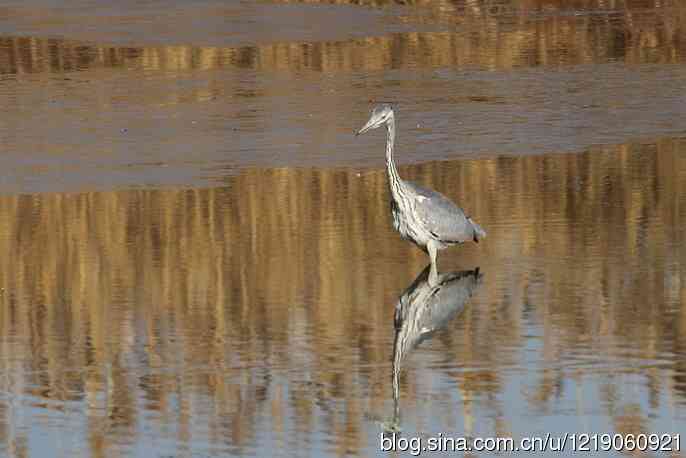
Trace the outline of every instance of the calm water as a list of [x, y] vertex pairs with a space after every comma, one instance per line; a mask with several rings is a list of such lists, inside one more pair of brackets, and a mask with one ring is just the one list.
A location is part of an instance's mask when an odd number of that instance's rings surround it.
[[[686, 442], [686, 90], [686, 8], [678, 1], [427, 1], [411, 7], [388, 2], [263, 3], [257, 2], [76, 2], [64, 9], [46, 0], [4, 4], [0, 18], [0, 353], [0, 456], [161, 456], [387, 456], [378, 449], [383, 430], [397, 430], [404, 436], [524, 436], [571, 433], [679, 433]], [[400, 175], [439, 190], [462, 205], [489, 233], [483, 243], [448, 249], [439, 255], [443, 282], [434, 289], [425, 283], [426, 255], [400, 238], [391, 228], [381, 132], [355, 138], [351, 133], [367, 120], [371, 100], [398, 100]], [[683, 451], [648, 456], [685, 456]]]

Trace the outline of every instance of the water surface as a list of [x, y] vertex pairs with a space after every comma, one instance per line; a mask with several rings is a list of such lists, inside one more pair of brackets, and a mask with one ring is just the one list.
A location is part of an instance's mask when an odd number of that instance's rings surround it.
[[[252, 166], [382, 167], [377, 138], [350, 135], [367, 117], [372, 99], [398, 101], [401, 161], [415, 163], [432, 160], [581, 151], [597, 144], [612, 144], [686, 134], [686, 71], [684, 66], [686, 9], [680, 1], [656, 2], [634, 1], [610, 10], [601, 2], [495, 2], [429, 2], [412, 7], [377, 1], [361, 7], [344, 4], [270, 4], [241, 2], [221, 7], [211, 2], [197, 2], [190, 13], [183, 2], [171, 2], [162, 7], [126, 5], [119, 9], [88, 1], [76, 14], [67, 9], [56, 12], [37, 0], [5, 9], [8, 35], [0, 36], [0, 102], [5, 114], [0, 120], [0, 192], [70, 191], [156, 186], [216, 186], [227, 171]], [[195, 27], [195, 16], [222, 18], [223, 27]], [[127, 40], [109, 29], [123, 20], [132, 36]], [[144, 32], [151, 22], [165, 25], [167, 33]], [[75, 22], [78, 31], [64, 26], [64, 16]], [[354, 25], [339, 33], [341, 20]], [[255, 37], [256, 29], [277, 31]], [[299, 27], [291, 24], [293, 16], [303, 19]], [[43, 13], [28, 14], [23, 9], [32, 7]], [[175, 21], [188, 16], [185, 28]]]
[[[356, 172], [285, 168], [269, 170], [255, 169], [227, 179], [227, 186], [209, 189], [124, 191], [8, 196], [0, 199], [1, 295], [2, 445], [9, 455], [39, 454], [54, 446], [61, 456], [121, 453], [127, 455], [264, 455], [273, 451], [364, 456], [376, 453], [381, 425], [392, 416], [392, 364], [395, 302], [428, 262], [424, 254], [400, 239], [390, 226], [384, 171]], [[686, 139], [663, 139], [656, 143], [616, 145], [575, 154], [432, 163], [400, 169], [402, 174], [445, 191], [473, 213], [490, 233], [485, 243], [443, 251], [439, 263], [445, 272], [479, 267], [484, 279], [461, 314], [406, 358], [400, 380], [400, 426], [405, 434], [522, 435], [550, 432], [682, 432], [686, 416], [683, 223], [686, 180]]]
[[[120, 7], [88, 1], [57, 9], [50, 1], [9, 2], [0, 13], [0, 398], [0, 456], [379, 456], [380, 435], [391, 426], [405, 437], [437, 435], [517, 437], [562, 433], [686, 434], [686, 251], [682, 229], [686, 224], [685, 10], [681, 2], [473, 1], [331, 3], [126, 2]], [[400, 174], [453, 198], [489, 232], [483, 243], [454, 247], [439, 254], [439, 268], [447, 277], [443, 289], [428, 295], [422, 274], [429, 258], [397, 235], [391, 227], [381, 131], [356, 138], [351, 133], [365, 123], [372, 100], [397, 100]]]

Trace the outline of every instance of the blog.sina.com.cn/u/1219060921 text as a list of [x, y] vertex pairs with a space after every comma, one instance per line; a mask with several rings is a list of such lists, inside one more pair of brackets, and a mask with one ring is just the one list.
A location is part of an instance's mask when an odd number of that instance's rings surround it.
[[611, 434], [565, 433], [559, 436], [548, 434], [540, 436], [523, 437], [517, 441], [511, 437], [478, 437], [472, 438], [447, 436], [441, 433], [436, 436], [408, 437], [402, 437], [396, 433], [380, 435], [380, 450], [386, 452], [408, 452], [415, 457], [424, 452], [535, 452], [559, 451], [586, 452], [615, 451], [621, 452], [646, 451], [675, 452], [680, 451], [680, 434]]

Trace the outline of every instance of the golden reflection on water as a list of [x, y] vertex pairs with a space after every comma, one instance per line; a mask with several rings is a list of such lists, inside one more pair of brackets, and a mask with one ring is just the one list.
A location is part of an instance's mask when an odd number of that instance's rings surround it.
[[[439, 30], [392, 33], [392, 24], [370, 32], [368, 37], [335, 41], [286, 42], [228, 47], [204, 47], [185, 45], [116, 47], [71, 40], [13, 36], [0, 38], [0, 74], [18, 75], [36, 73], [50, 73], [103, 68], [136, 68], [174, 72], [228, 68], [247, 68], [259, 71], [300, 72], [306, 70], [322, 72], [361, 71], [406, 68], [427, 68], [448, 66], [505, 69], [543, 65], [554, 66], [604, 62], [616, 59], [630, 64], [647, 63], [681, 63], [686, 50], [686, 36], [683, 32], [686, 22], [686, 8], [680, 0], [629, 1], [608, 6], [604, 1], [512, 1], [497, 2], [457, 1], [419, 2], [410, 8], [411, 13], [399, 9], [399, 20], [415, 24], [425, 22], [437, 26]], [[393, 2], [366, 2], [370, 6], [383, 6]]]
[[[32, 425], [87, 440], [62, 443], [62, 452], [102, 456], [140, 444], [213, 454], [261, 450], [265, 436], [274, 444], [314, 447], [322, 433], [329, 452], [365, 455], [370, 433], [369, 416], [384, 416], [389, 399], [394, 303], [427, 261], [425, 255], [399, 239], [389, 224], [385, 172], [286, 168], [246, 170], [219, 188], [0, 196], [0, 451], [26, 457]], [[683, 418], [686, 401], [686, 253], [682, 238], [686, 212], [686, 139], [666, 139], [659, 142], [596, 148], [580, 155], [555, 155], [427, 164], [402, 169], [400, 174], [440, 189], [475, 215], [490, 233], [485, 244], [449, 250], [441, 261], [444, 269], [482, 267], [487, 277], [454, 331], [440, 336], [435, 367], [413, 370], [411, 357], [401, 390], [402, 408], [424, 419], [439, 418], [451, 425], [460, 414], [440, 390], [426, 411], [425, 380], [446, 377], [457, 382], [465, 423], [488, 428], [491, 414], [500, 433], [510, 431], [524, 413], [534, 419], [554, 411], [564, 383], [574, 383], [584, 396], [600, 396], [600, 405], [571, 414], [583, 419], [608, 418], [618, 431], [648, 429], [636, 418]], [[505, 398], [504, 386], [521, 369], [529, 374], [519, 396]], [[518, 352], [539, 332], [538, 359], [526, 367]], [[502, 402], [523, 402], [527, 411], [508, 416]], [[646, 387], [649, 404], [625, 404]], [[626, 376], [638, 379], [623, 385], [617, 381]], [[75, 421], [85, 414], [88, 424]]]

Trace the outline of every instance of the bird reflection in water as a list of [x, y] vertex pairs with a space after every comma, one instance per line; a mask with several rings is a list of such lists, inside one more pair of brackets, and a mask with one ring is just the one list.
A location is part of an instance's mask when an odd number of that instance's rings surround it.
[[431, 268], [430, 263], [402, 294], [396, 306], [394, 319], [395, 333], [393, 350], [392, 379], [394, 410], [392, 419], [382, 425], [385, 433], [390, 434], [400, 431], [399, 422], [400, 413], [399, 396], [399, 378], [403, 362], [409, 353], [425, 340], [432, 337], [435, 332], [443, 328], [455, 317], [462, 312], [466, 303], [480, 284], [483, 276], [479, 269], [439, 274], [436, 282], [429, 280]]

